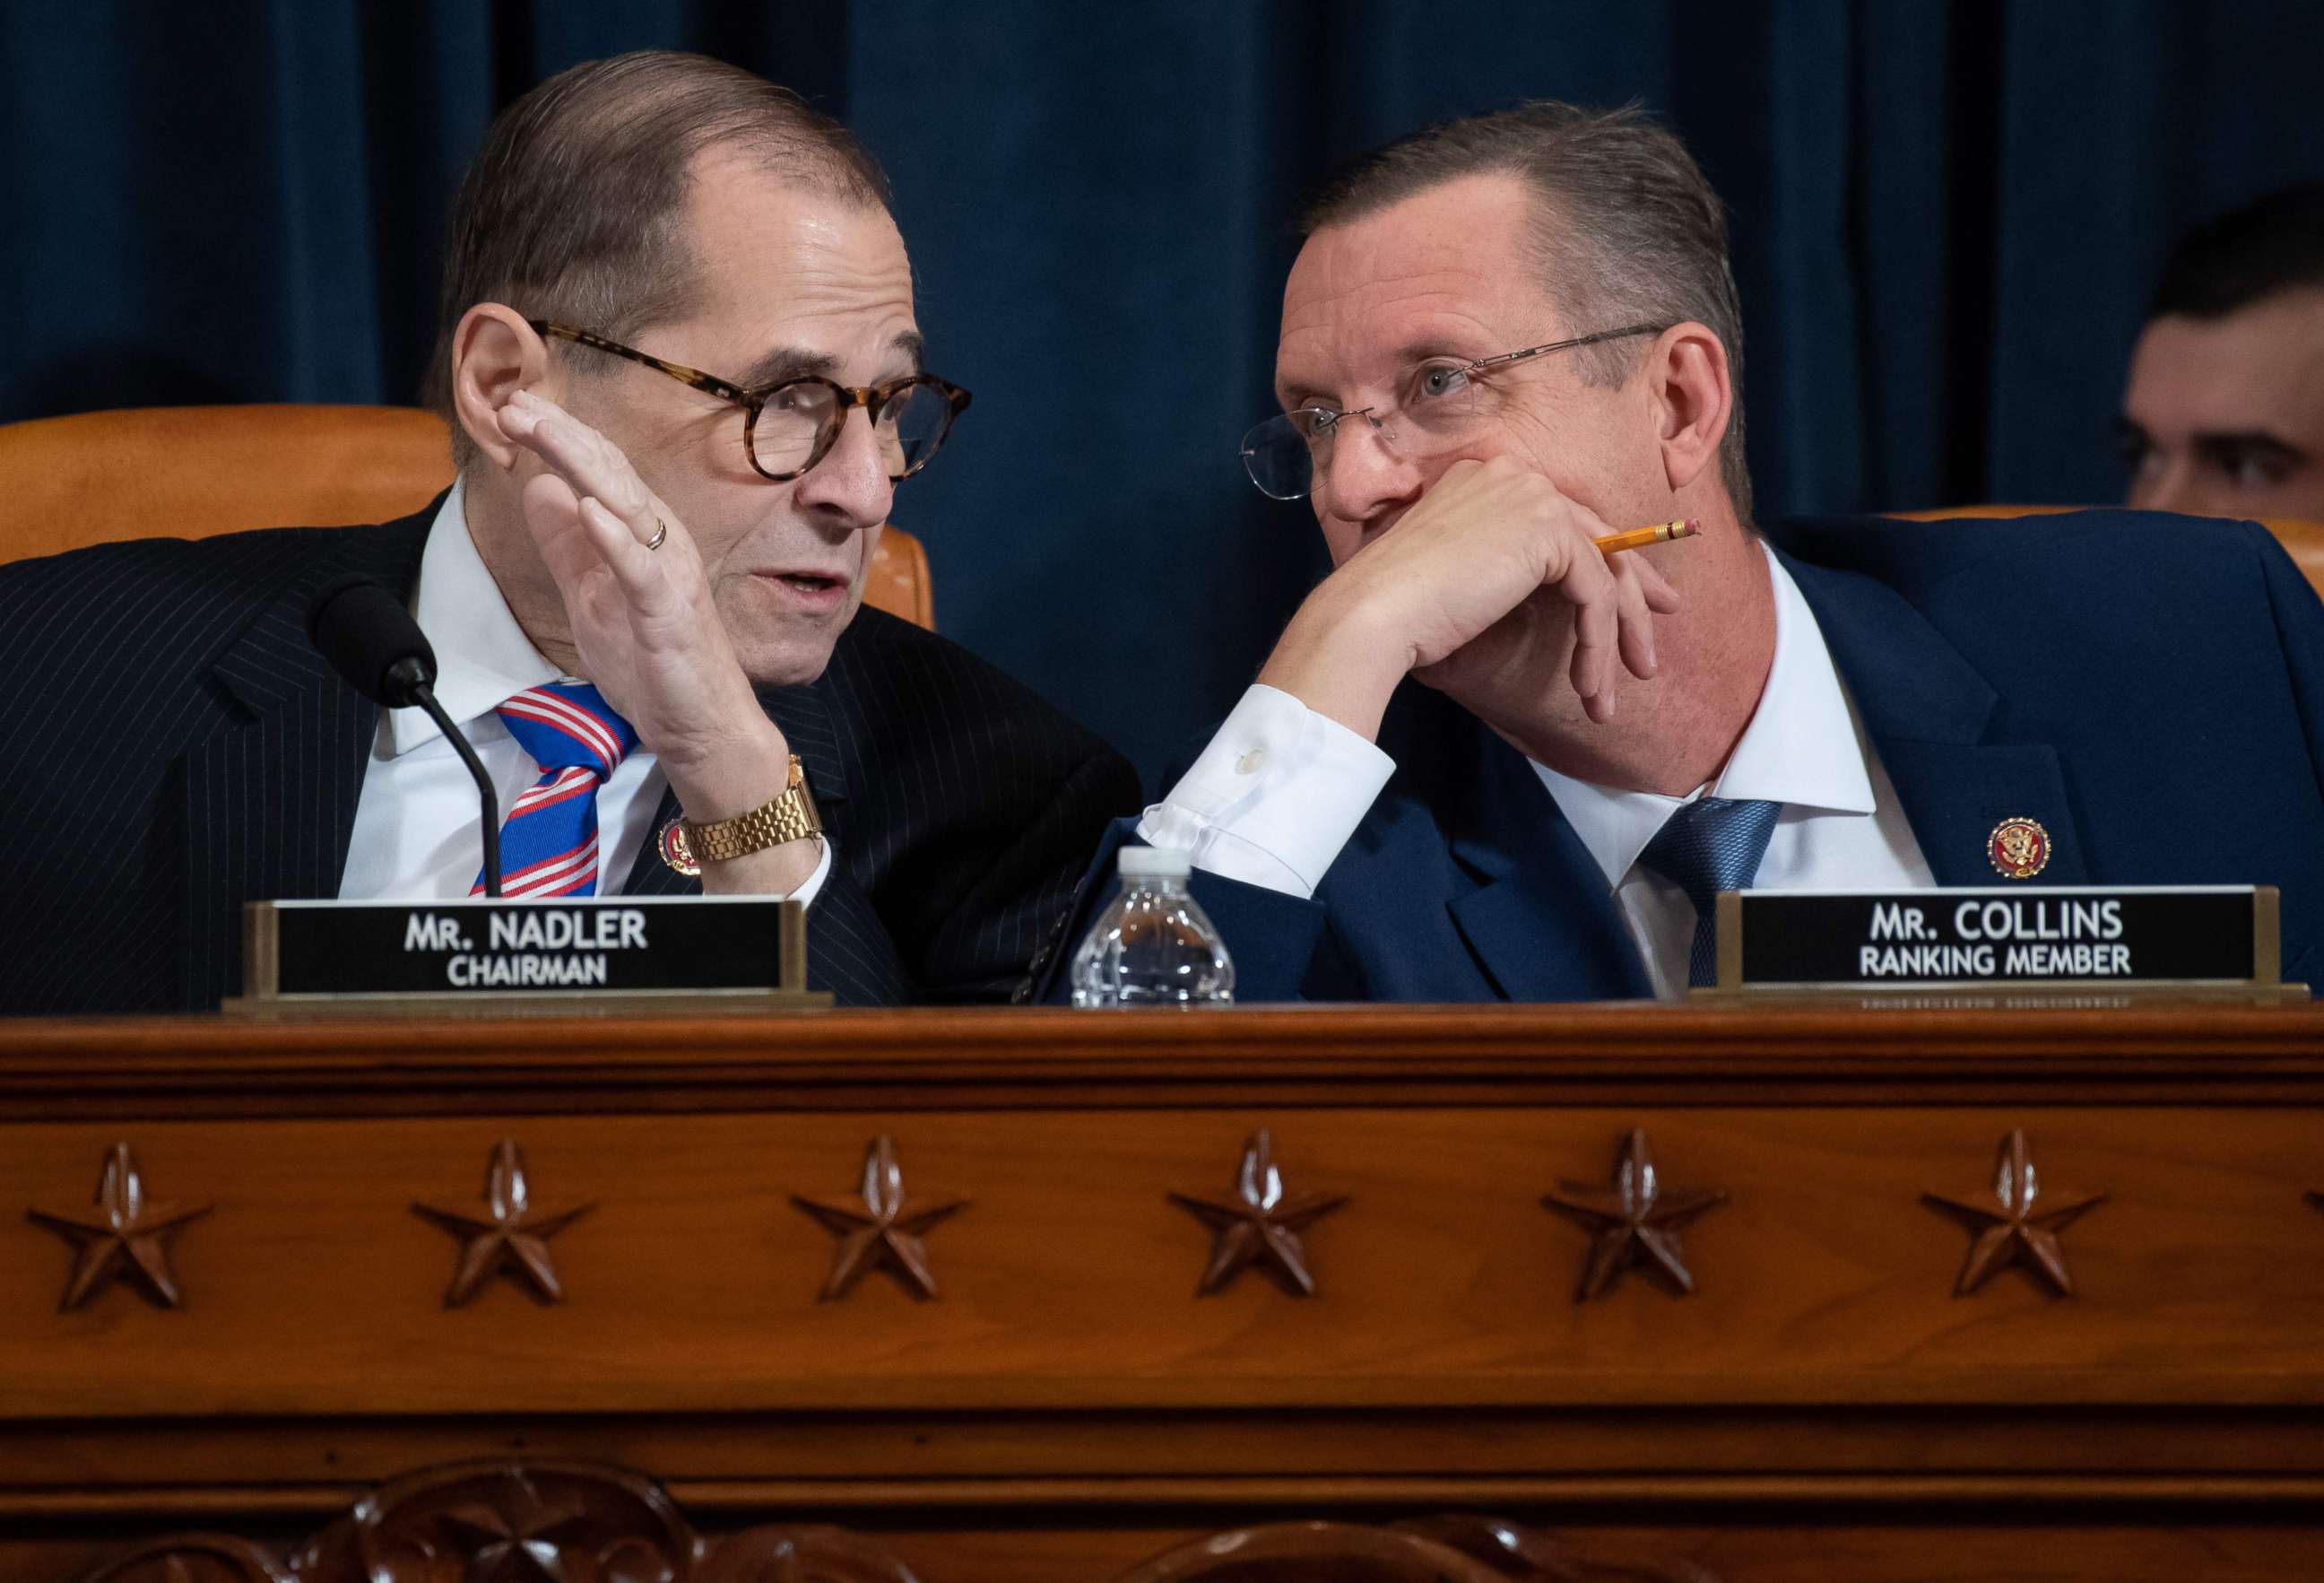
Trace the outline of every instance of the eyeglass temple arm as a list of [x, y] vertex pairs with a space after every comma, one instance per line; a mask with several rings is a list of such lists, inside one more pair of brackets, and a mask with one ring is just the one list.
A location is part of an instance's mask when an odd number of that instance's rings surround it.
[[1602, 331], [1484, 358], [1468, 366], [1472, 370], [1508, 364], [1562, 350], [1601, 343], [1612, 339], [1644, 334], [1659, 334], [1670, 327], [1664, 325], [1640, 325]]

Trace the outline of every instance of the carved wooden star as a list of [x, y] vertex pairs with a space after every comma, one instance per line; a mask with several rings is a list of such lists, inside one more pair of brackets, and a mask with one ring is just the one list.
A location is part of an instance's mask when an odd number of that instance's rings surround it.
[[166, 1239], [179, 1228], [208, 1212], [210, 1205], [180, 1206], [149, 1202], [133, 1153], [126, 1143], [115, 1143], [104, 1159], [91, 1209], [29, 1209], [30, 1218], [72, 1241], [78, 1250], [59, 1310], [77, 1309], [120, 1275], [133, 1279], [161, 1307], [176, 1307], [181, 1298], [168, 1262]]
[[1640, 1264], [1683, 1297], [1695, 1290], [1679, 1235], [1683, 1227], [1725, 1199], [1725, 1192], [1714, 1190], [1676, 1190], [1664, 1185], [1642, 1128], [1629, 1131], [1616, 1159], [1609, 1190], [1569, 1180], [1560, 1181], [1560, 1190], [1544, 1196], [1544, 1205], [1580, 1221], [1595, 1234], [1574, 1298], [1584, 1302], [1610, 1290], [1625, 1269]]
[[2107, 1195], [2041, 1188], [2022, 1128], [2002, 1139], [1992, 1190], [1962, 1197], [1927, 1190], [1923, 1199], [1961, 1217], [1977, 1234], [1956, 1283], [1955, 1296], [1972, 1293], [2002, 1267], [2023, 1263], [2061, 1295], [2071, 1295], [2072, 1285], [2057, 1235], [2089, 1209], [2105, 1201]]
[[563, 1294], [547, 1241], [595, 1207], [592, 1202], [548, 1213], [530, 1208], [529, 1180], [521, 1152], [512, 1139], [497, 1143], [490, 1155], [484, 1194], [489, 1217], [466, 1211], [420, 1203], [412, 1205], [414, 1211], [465, 1241], [458, 1266], [444, 1300], [446, 1308], [466, 1304], [494, 1273], [504, 1269], [528, 1285], [540, 1302], [560, 1301]]
[[1210, 1295], [1228, 1286], [1243, 1269], [1258, 1264], [1292, 1296], [1312, 1296], [1316, 1289], [1299, 1234], [1317, 1220], [1351, 1201], [1346, 1194], [1318, 1194], [1288, 1199], [1273, 1156], [1270, 1133], [1263, 1128], [1245, 1142], [1232, 1199], [1222, 1200], [1174, 1191], [1167, 1198], [1211, 1227], [1213, 1236], [1213, 1255], [1198, 1284], [1198, 1295]]
[[447, 1511], [438, 1520], [439, 1528], [466, 1553], [462, 1583], [567, 1583], [565, 1546], [584, 1538], [588, 1523], [580, 1508], [547, 1503], [521, 1477], [513, 1482], [521, 1495], [522, 1511], [513, 1514], [500, 1504], [473, 1504]]
[[858, 1205], [792, 1194], [794, 1203], [840, 1238], [820, 1299], [828, 1301], [844, 1297], [871, 1268], [886, 1267], [916, 1299], [935, 1299], [938, 1291], [921, 1237], [934, 1226], [970, 1204], [968, 1199], [954, 1197], [915, 1205], [906, 1199], [892, 1138], [881, 1134], [866, 1149]]

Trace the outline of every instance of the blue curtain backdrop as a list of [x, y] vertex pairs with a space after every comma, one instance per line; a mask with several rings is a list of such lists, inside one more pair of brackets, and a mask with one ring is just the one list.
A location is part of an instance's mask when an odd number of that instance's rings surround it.
[[978, 393], [954, 449], [899, 497], [898, 517], [928, 542], [943, 627], [1034, 684], [1136, 755], [1151, 778], [1199, 745], [1323, 563], [1305, 508], [1264, 503], [1240, 479], [1235, 441], [1268, 404], [1275, 324], [1295, 200], [1341, 158], [1426, 121], [1532, 96], [1647, 104], [1685, 134], [1732, 207], [1748, 336], [1752, 461], [1765, 514], [1994, 500], [2107, 501], [2121, 488], [2109, 434], [2126, 356], [2161, 248], [2183, 226], [2277, 184], [2324, 174], [2313, 76], [2322, 20], [2313, 1], [1922, 0], [1567, 0], [1563, 3], [1197, 0], [1139, 6], [939, 0], [754, 4], [693, 0], [88, 1], [0, 6], [0, 421], [115, 406], [210, 401], [410, 402], [429, 354], [442, 212], [490, 116], [538, 79], [573, 61], [647, 45], [700, 49], [791, 83], [860, 129], [893, 172], [936, 366]]

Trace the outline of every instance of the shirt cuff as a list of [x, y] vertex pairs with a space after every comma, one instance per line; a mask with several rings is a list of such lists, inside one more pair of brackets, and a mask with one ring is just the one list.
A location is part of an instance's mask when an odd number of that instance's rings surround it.
[[825, 884], [834, 863], [835, 844], [829, 834], [825, 834], [819, 843], [820, 850], [817, 865], [811, 874], [796, 890], [779, 899], [798, 901], [810, 906]]
[[1162, 802], [1147, 809], [1138, 834], [1150, 845], [1188, 849], [1195, 869], [1308, 899], [1394, 773], [1395, 763], [1378, 746], [1279, 690], [1254, 683], [1200, 756]]

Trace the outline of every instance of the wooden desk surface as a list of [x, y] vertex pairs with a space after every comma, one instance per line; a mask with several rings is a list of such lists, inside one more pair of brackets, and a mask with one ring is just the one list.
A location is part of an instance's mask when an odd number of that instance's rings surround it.
[[[1172, 1538], [1264, 1514], [1401, 1515], [1484, 1503], [1580, 1530], [1657, 1534], [1729, 1577], [1789, 1578], [1800, 1556], [1855, 1545], [1860, 1577], [1920, 1576], [1931, 1530], [1998, 1546], [2030, 1520], [2080, 1527], [2114, 1578], [2172, 1563], [2176, 1534], [2237, 1578], [2324, 1552], [2324, 1008], [1881, 1012], [1616, 1006], [1275, 1010], [1105, 1015], [1056, 1011], [413, 1021], [85, 1020], [0, 1023], [0, 1518], [42, 1522], [42, 1577], [132, 1518], [259, 1530], [318, 1523], [366, 1486], [422, 1465], [508, 1451], [606, 1458], [644, 1470], [708, 1524], [803, 1512], [890, 1535], [927, 1578], [1102, 1577]], [[127, 1145], [147, 1201], [208, 1210], [157, 1239], [180, 1302], [161, 1303], [127, 1266], [65, 1310], [74, 1239], [25, 1211], [83, 1212], [116, 1145]], [[540, 1242], [561, 1302], [511, 1265], [447, 1306], [466, 1239], [414, 1205], [487, 1218], [487, 1165], [516, 1144], [535, 1217], [589, 1206]], [[882, 1138], [901, 1175], [907, 1235], [919, 1208], [966, 1201], [918, 1232], [936, 1296], [874, 1260], [841, 1296], [824, 1297], [848, 1226], [797, 1200], [856, 1208], [868, 1151]], [[1265, 1132], [1288, 1200], [1338, 1198], [1206, 1295], [1216, 1225], [1172, 1194], [1231, 1207], [1249, 1142]], [[1591, 1217], [1637, 1133], [1672, 1217], [1639, 1239]], [[2022, 1235], [1975, 1207], [2003, 1166], [2035, 1188]], [[1957, 1296], [1982, 1233], [1992, 1267]]]
[[2067, 1084], [2088, 1097], [2153, 1085], [2174, 1099], [2255, 1080], [2290, 1099], [2324, 1071], [2324, 1004], [2259, 1008], [2183, 1005], [2121, 1009], [1946, 1010], [1692, 1006], [1618, 1002], [1604, 1005], [1286, 1006], [1183, 1013], [1088, 1014], [1058, 1008], [816, 1012], [778, 1017], [597, 1016], [0, 1019], [0, 1118], [53, 1119], [122, 1115], [377, 1116], [494, 1108], [494, 1096], [564, 1108], [808, 1109], [863, 1103], [944, 1109], [957, 1097], [1034, 1107], [1037, 1098], [1132, 1106], [1244, 1097], [1429, 1103], [1521, 1097], [1562, 1103], [1597, 1094], [1770, 1100], [1852, 1092], [1899, 1099], [1952, 1087], [1968, 1097]]

